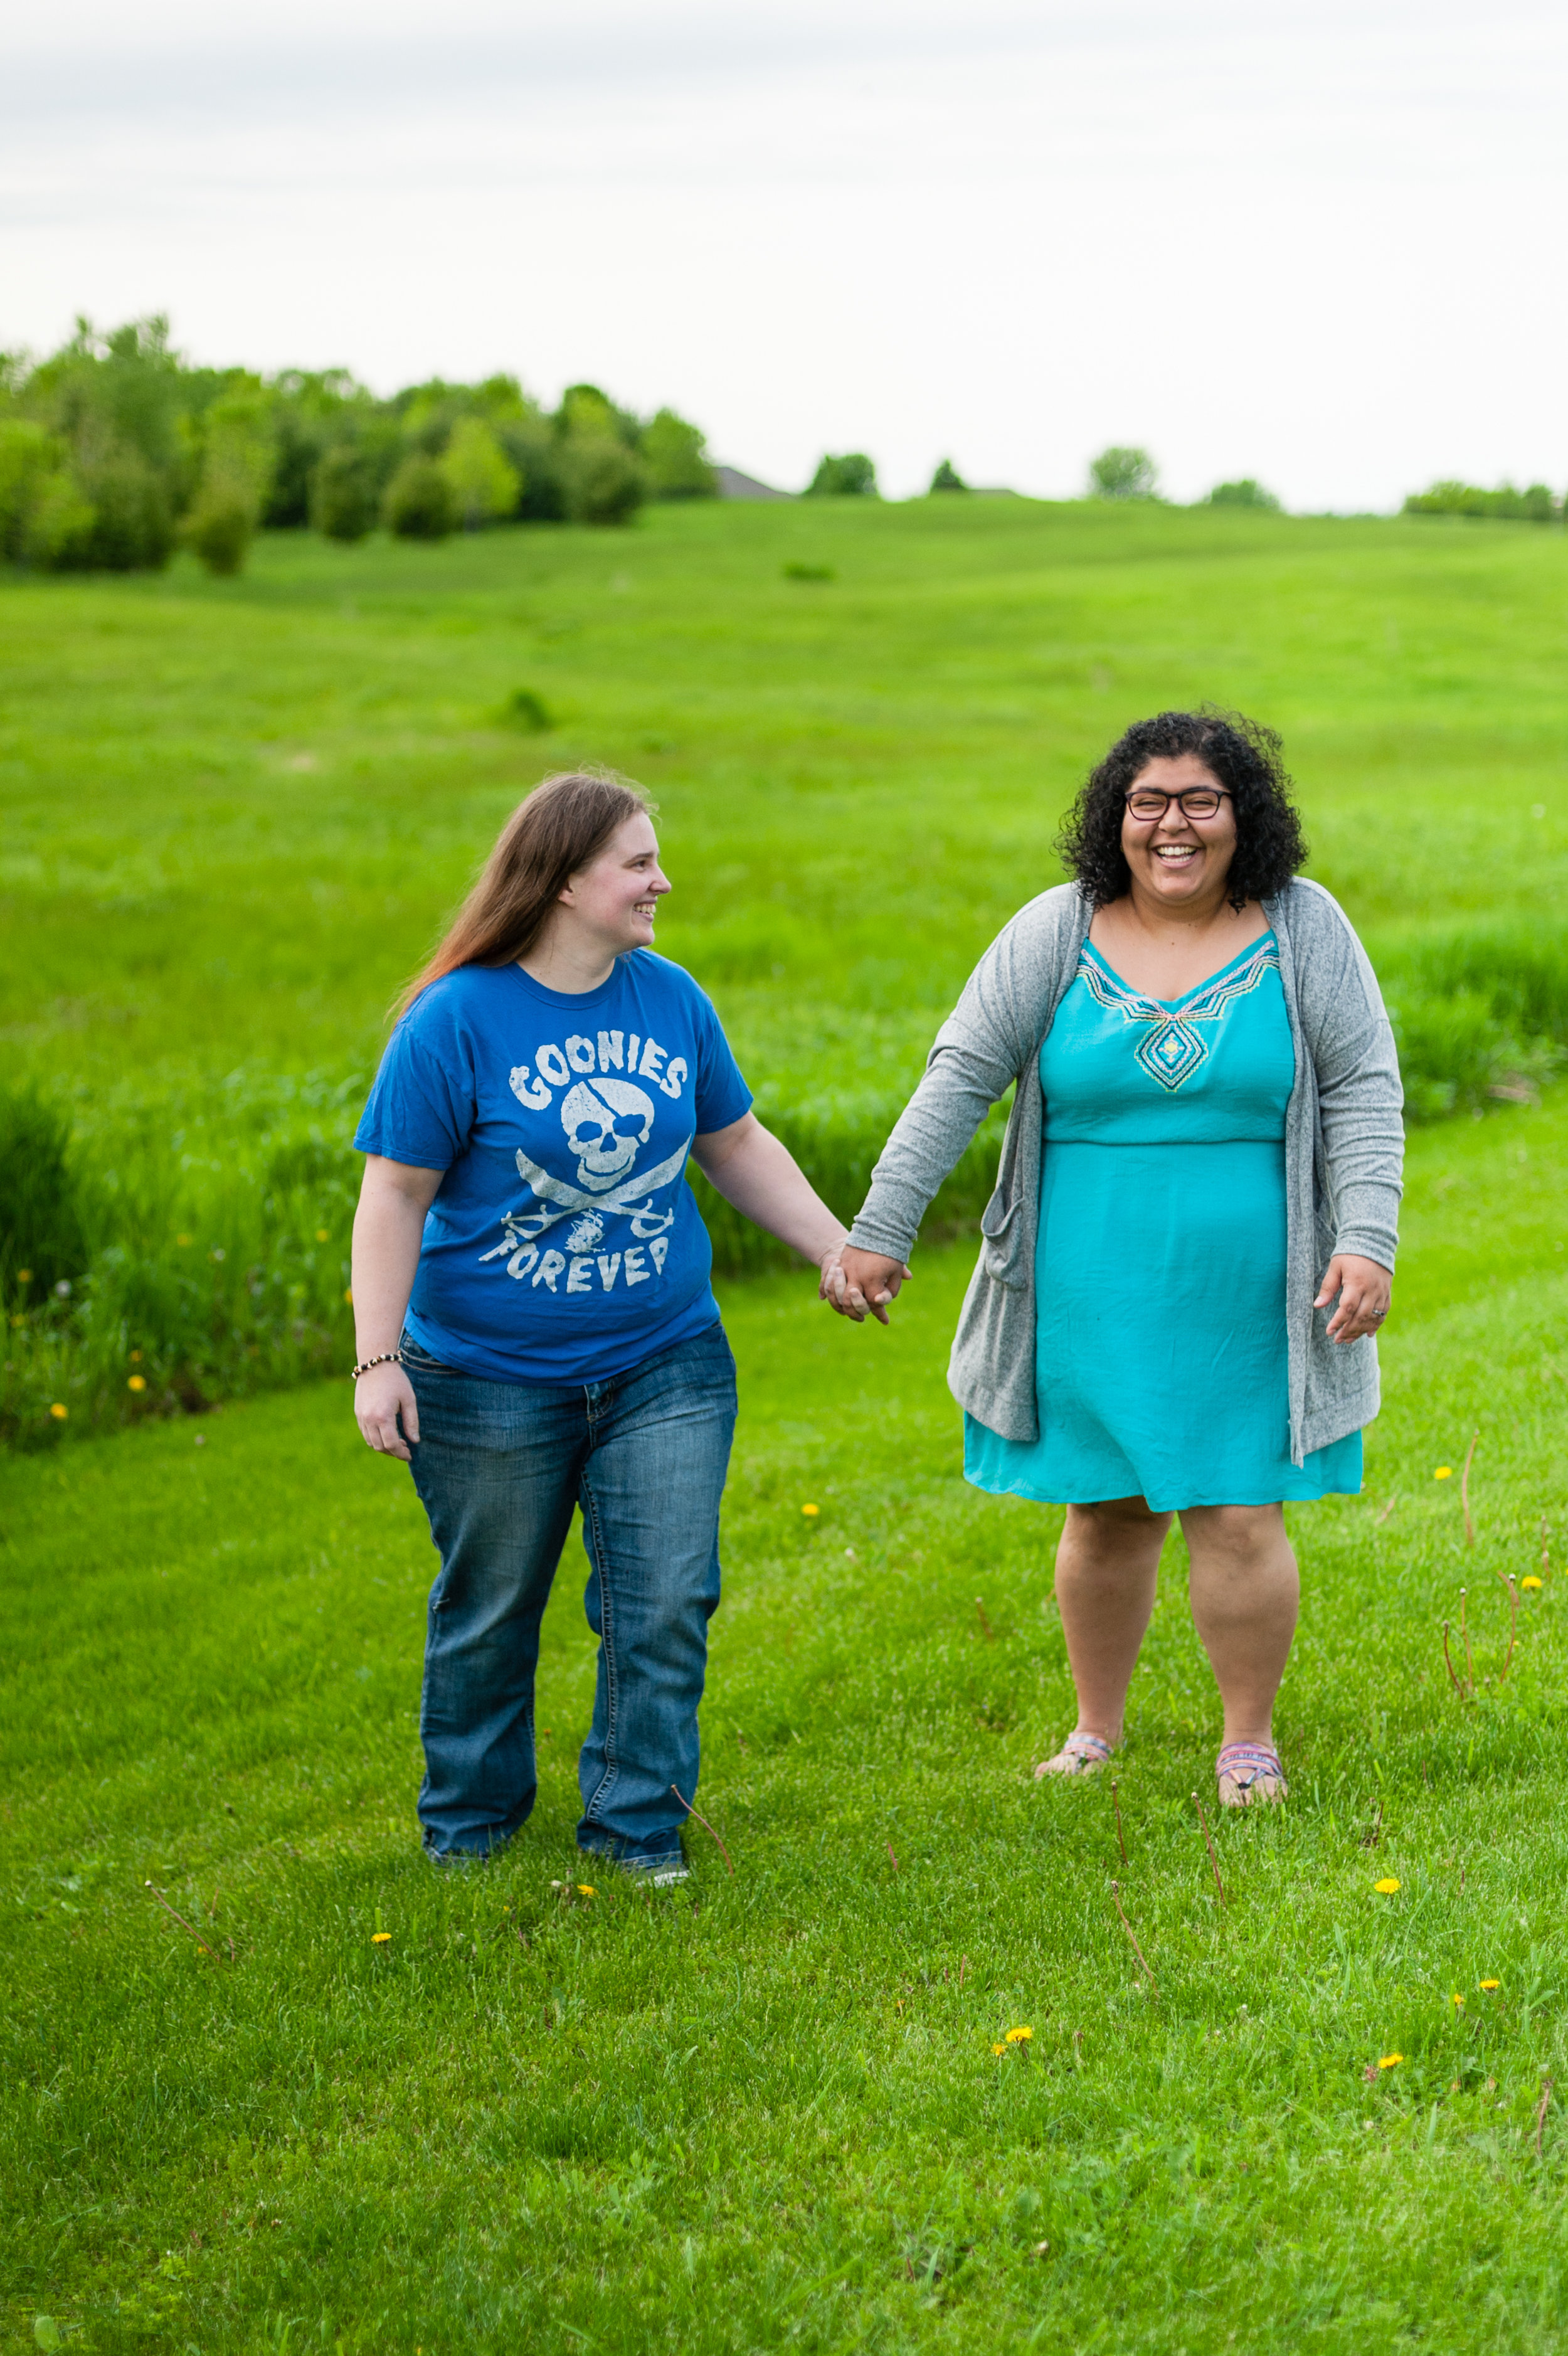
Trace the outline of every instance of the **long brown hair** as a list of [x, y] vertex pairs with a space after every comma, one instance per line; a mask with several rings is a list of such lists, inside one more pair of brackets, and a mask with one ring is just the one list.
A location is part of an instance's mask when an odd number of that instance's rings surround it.
[[597, 856], [624, 821], [639, 814], [652, 815], [655, 807], [640, 788], [609, 770], [586, 769], [551, 775], [536, 787], [508, 819], [475, 884], [430, 959], [400, 993], [392, 1012], [400, 1017], [426, 988], [448, 973], [465, 965], [500, 966], [517, 960], [537, 942], [566, 883]]

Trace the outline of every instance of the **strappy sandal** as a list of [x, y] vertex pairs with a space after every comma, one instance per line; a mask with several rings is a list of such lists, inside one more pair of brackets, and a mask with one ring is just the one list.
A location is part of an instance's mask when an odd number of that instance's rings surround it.
[[1040, 1762], [1035, 1767], [1034, 1774], [1037, 1781], [1050, 1774], [1075, 1776], [1098, 1772], [1109, 1762], [1113, 1755], [1113, 1747], [1097, 1736], [1084, 1731], [1075, 1731], [1067, 1738], [1061, 1750], [1053, 1758]]
[[1216, 1761], [1219, 1804], [1226, 1807], [1243, 1807], [1254, 1804], [1276, 1804], [1287, 1797], [1288, 1788], [1279, 1753], [1272, 1746], [1234, 1743], [1222, 1747]]

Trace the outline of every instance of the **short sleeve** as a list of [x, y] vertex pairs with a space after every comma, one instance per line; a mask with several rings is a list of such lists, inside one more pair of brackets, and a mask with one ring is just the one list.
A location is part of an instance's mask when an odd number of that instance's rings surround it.
[[724, 1129], [739, 1119], [752, 1108], [752, 1097], [731, 1049], [716, 1011], [706, 995], [699, 993], [695, 1027], [698, 1045], [698, 1070], [694, 1095], [695, 1131], [701, 1136]]
[[416, 1036], [406, 1019], [389, 1042], [353, 1141], [355, 1150], [409, 1165], [446, 1172], [465, 1150], [477, 1115], [473, 1075], [463, 1057], [435, 1054]]

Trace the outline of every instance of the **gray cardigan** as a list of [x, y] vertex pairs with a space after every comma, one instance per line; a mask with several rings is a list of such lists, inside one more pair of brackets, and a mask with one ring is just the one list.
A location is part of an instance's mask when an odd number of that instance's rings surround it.
[[[994, 1104], [1017, 1082], [996, 1189], [981, 1218], [982, 1247], [960, 1317], [948, 1374], [957, 1401], [989, 1429], [1021, 1443], [1037, 1440], [1035, 1266], [1044, 1119], [1038, 1053], [1077, 968], [1092, 912], [1074, 884], [1050, 889], [1021, 909], [985, 953], [933, 1045], [923, 1077], [884, 1147], [849, 1240], [863, 1249], [907, 1259], [925, 1208]], [[1312, 1307], [1327, 1263], [1336, 1251], [1360, 1255], [1393, 1269], [1403, 1157], [1402, 1093], [1395, 1046], [1374, 974], [1346, 916], [1324, 888], [1299, 878], [1264, 906], [1281, 947], [1281, 974], [1296, 1053], [1296, 1077], [1286, 1113], [1287, 1271], [1285, 1308], [1288, 1342], [1290, 1433], [1293, 1462], [1362, 1427], [1378, 1411], [1379, 1387], [1376, 1342], [1330, 1343], [1326, 1329], [1331, 1312]]]

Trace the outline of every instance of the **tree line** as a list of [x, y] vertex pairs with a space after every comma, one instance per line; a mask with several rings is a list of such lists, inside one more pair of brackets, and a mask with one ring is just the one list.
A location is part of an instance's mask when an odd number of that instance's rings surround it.
[[718, 486], [701, 430], [667, 406], [642, 419], [592, 384], [571, 386], [549, 412], [508, 374], [464, 386], [434, 380], [379, 399], [346, 370], [286, 370], [269, 379], [246, 369], [192, 368], [171, 345], [167, 319], [156, 316], [101, 335], [81, 319], [72, 338], [47, 359], [0, 354], [0, 554], [51, 571], [158, 568], [184, 543], [215, 573], [237, 573], [258, 527], [308, 526], [338, 541], [359, 541], [379, 524], [406, 538], [431, 540], [509, 519], [622, 522], [646, 500], [716, 497]]

